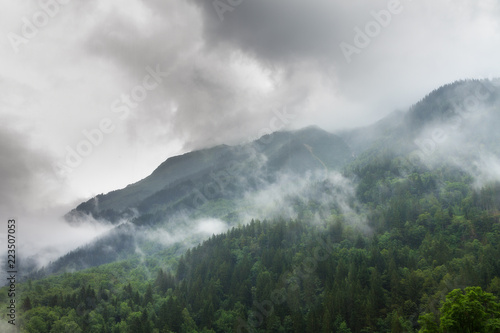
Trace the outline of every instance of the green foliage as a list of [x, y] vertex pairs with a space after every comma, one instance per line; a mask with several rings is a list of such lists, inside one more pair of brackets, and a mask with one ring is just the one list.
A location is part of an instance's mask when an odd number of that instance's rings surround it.
[[[262, 221], [256, 220], [220, 235], [215, 235], [177, 258], [179, 248], [158, 252], [145, 258], [128, 259], [74, 273], [66, 273], [17, 285], [22, 298], [19, 316], [20, 327], [27, 332], [216, 332], [254, 331], [259, 332], [452, 332], [496, 332], [500, 331], [498, 302], [492, 297], [500, 295], [500, 184], [492, 183], [480, 189], [474, 187], [470, 176], [457, 169], [443, 166], [430, 170], [410, 165], [395, 153], [363, 154], [345, 172], [358, 180], [357, 196], [362, 203], [352, 202], [348, 215], [335, 205], [324, 207], [313, 200], [294, 200], [293, 204], [298, 213], [297, 219]], [[221, 214], [231, 206], [226, 200], [215, 200], [202, 209]], [[313, 187], [330, 195], [324, 183], [319, 182]], [[310, 223], [313, 216], [322, 221], [315, 224]], [[368, 222], [359, 224], [360, 218]]]
[[440, 309], [439, 325], [436, 321], [435, 315], [431, 313], [423, 314], [419, 321], [422, 326], [421, 332], [443, 332], [466, 333], [482, 332], [487, 333], [500, 332], [500, 303], [498, 303], [496, 298], [493, 294], [485, 292], [479, 287], [466, 287], [464, 292], [460, 289], [454, 289], [446, 295], [446, 299]]

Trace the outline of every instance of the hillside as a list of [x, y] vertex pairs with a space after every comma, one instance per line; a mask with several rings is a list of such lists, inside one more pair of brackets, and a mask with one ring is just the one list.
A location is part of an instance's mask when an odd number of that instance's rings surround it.
[[[439, 305], [445, 295], [453, 289], [474, 285], [500, 296], [500, 267], [496, 259], [500, 254], [500, 217], [499, 212], [500, 184], [477, 192], [471, 189], [465, 177], [441, 189], [432, 181], [417, 189], [418, 179], [395, 182], [390, 176], [388, 192], [382, 199], [390, 204], [367, 203], [375, 207], [366, 215], [370, 232], [352, 226], [352, 216], [334, 213], [319, 225], [311, 223], [307, 216], [294, 220], [252, 221], [247, 225], [210, 238], [175, 261], [166, 253], [157, 258], [136, 259], [24, 284], [22, 288], [24, 314], [20, 323], [29, 332], [47, 332], [51, 329], [105, 332], [125, 331], [130, 332], [236, 332], [240, 331], [289, 332], [321, 332], [325, 331], [364, 332], [414, 332], [419, 326], [419, 318], [427, 313], [431, 319], [439, 316]], [[422, 174], [423, 179], [434, 179], [438, 174]], [[445, 178], [461, 176], [451, 171]], [[314, 211], [314, 205], [305, 208]]]
[[[50, 264], [42, 270], [31, 273], [30, 277], [39, 277], [59, 272], [73, 271], [134, 257], [138, 251], [151, 256], [165, 247], [178, 246], [180, 253], [210, 236], [213, 232], [205, 230], [215, 224], [220, 232], [242, 224], [245, 218], [252, 216], [276, 216], [285, 214], [280, 207], [285, 201], [290, 207], [288, 215], [296, 217], [301, 200], [299, 192], [306, 191], [318, 200], [324, 195], [310, 185], [310, 181], [324, 177], [331, 172], [337, 172], [353, 159], [351, 151], [342, 139], [317, 127], [309, 127], [301, 130], [274, 133], [247, 144], [234, 147], [223, 145], [170, 158], [156, 168], [150, 176], [123, 189], [100, 195], [81, 204], [65, 216], [70, 223], [86, 223], [90, 217], [104, 223], [113, 223], [117, 226], [99, 239], [88, 245], [74, 250]], [[25, 267], [28, 272], [33, 267]]]
[[248, 144], [233, 147], [224, 145], [193, 152], [170, 158], [163, 163], [148, 177], [123, 189], [100, 195], [81, 204], [66, 216], [68, 221], [77, 222], [89, 215], [95, 218], [116, 223], [122, 218], [128, 218], [134, 215], [139, 216], [146, 214], [171, 215], [184, 210], [193, 210], [208, 200], [240, 198], [244, 193], [262, 184], [276, 181], [280, 173], [292, 173], [298, 175], [319, 169], [339, 170], [351, 159], [351, 150], [338, 136], [326, 132], [316, 127], [310, 127], [299, 131], [273, 133]]
[[[446, 332], [457, 326], [443, 319], [445, 296], [454, 290], [474, 286], [486, 291], [494, 305], [500, 295], [500, 166], [500, 88], [496, 81], [469, 80], [452, 83], [432, 92], [405, 112], [396, 112], [370, 127], [332, 134], [315, 127], [289, 132], [278, 132], [241, 146], [220, 146], [168, 159], [148, 177], [123, 189], [93, 198], [79, 206], [68, 215], [68, 219], [85, 223], [85, 215], [118, 224], [108, 235], [68, 254], [31, 277], [32, 281], [21, 284], [22, 306], [21, 327], [29, 332], [227, 332]], [[494, 311], [484, 315], [478, 331], [498, 332], [499, 318]], [[0, 302], [4, 302], [6, 293], [2, 289]], [[62, 273], [49, 278], [44, 275]]]
[[[211, 234], [195, 231], [207, 224], [205, 219], [217, 219], [220, 231], [243, 224], [245, 219], [279, 217], [299, 217], [305, 202], [313, 200], [325, 209], [316, 218], [326, 218], [329, 208], [340, 204], [345, 210], [360, 209], [362, 206], [348, 207], [359, 200], [364, 203], [371, 192], [369, 201], [379, 201], [377, 192], [381, 186], [379, 178], [388, 174], [399, 177], [441, 168], [452, 168], [470, 174], [476, 187], [500, 177], [500, 133], [496, 129], [500, 122], [499, 93], [497, 87], [488, 81], [460, 81], [436, 89], [404, 113], [396, 112], [367, 128], [344, 131], [337, 136], [324, 131], [317, 127], [311, 127], [296, 131], [274, 133], [247, 144], [233, 147], [224, 145], [170, 158], [163, 163], [148, 177], [123, 189], [100, 195], [81, 204], [65, 217], [73, 223], [85, 223], [89, 216], [106, 223], [127, 223], [112, 230], [98, 241], [62, 257], [37, 275], [81, 269], [130, 257], [138, 251], [150, 255], [167, 245], [180, 244], [184, 251]], [[327, 197], [316, 183], [329, 177], [328, 187], [335, 187], [340, 195]], [[359, 173], [374, 168], [373, 163], [382, 174], [374, 173], [361, 177]], [[160, 237], [161, 233], [168, 237], [168, 242]], [[482, 131], [476, 131], [482, 121]]]

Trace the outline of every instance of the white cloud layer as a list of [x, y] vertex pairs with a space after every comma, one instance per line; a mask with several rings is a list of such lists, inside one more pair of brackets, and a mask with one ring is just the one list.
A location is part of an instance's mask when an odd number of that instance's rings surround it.
[[[287, 127], [296, 128], [312, 124], [331, 130], [368, 124], [397, 109], [405, 109], [436, 87], [460, 78], [500, 76], [500, 4], [493, 0], [400, 1], [401, 11], [390, 19], [348, 63], [339, 45], [344, 42], [355, 45], [356, 28], [364, 30], [375, 21], [373, 12], [380, 13], [399, 1], [282, 0], [244, 0], [224, 13], [222, 22], [211, 1], [193, 0], [102, 1], [54, 0], [50, 8], [42, 9], [43, 1], [3, 2], [0, 17], [2, 67], [0, 71], [0, 205], [4, 219], [8, 216], [27, 217], [30, 226], [41, 222], [31, 218], [34, 210], [47, 209], [122, 187], [144, 177], [169, 156], [192, 149], [223, 143], [236, 143], [255, 136], [274, 116], [273, 110], [286, 108], [297, 116]], [[149, 90], [143, 99], [139, 87], [148, 73], [147, 66], [170, 72], [155, 89]], [[87, 152], [64, 179], [51, 170], [54, 163], [68, 164], [69, 150]], [[85, 134], [100, 129], [103, 119], [113, 130], [94, 137], [95, 145]], [[130, 105], [127, 118], [112, 110], [116, 100]]]

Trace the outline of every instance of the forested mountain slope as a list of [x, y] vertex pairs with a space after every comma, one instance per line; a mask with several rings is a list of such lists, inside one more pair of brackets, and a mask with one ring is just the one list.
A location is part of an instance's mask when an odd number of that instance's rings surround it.
[[[500, 266], [497, 259], [500, 255], [500, 215], [497, 210], [500, 184], [477, 192], [468, 188], [467, 182], [458, 181], [446, 190], [435, 192], [432, 185], [422, 187], [427, 197], [410, 190], [416, 182], [409, 180], [393, 189], [395, 193], [407, 186], [404, 196], [387, 197], [393, 204], [385, 206], [375, 204], [367, 216], [372, 232], [361, 231], [349, 224], [349, 216], [334, 213], [319, 226], [306, 219], [263, 221], [253, 221], [248, 225], [211, 238], [185, 254], [171, 270], [165, 263], [169, 257], [166, 253], [161, 261], [135, 260], [106, 265], [86, 271], [27, 283], [22, 286], [24, 312], [21, 325], [29, 332], [62, 332], [70, 327], [76, 332], [152, 332], [156, 329], [166, 332], [342, 332], [411, 332], [417, 329], [419, 316], [425, 313], [438, 316], [439, 304], [447, 293], [456, 288], [479, 286], [499, 296], [500, 290]], [[456, 191], [461, 183], [465, 192]], [[305, 209], [315, 211], [313, 205]]]
[[[452, 323], [446, 320], [445, 296], [454, 290], [474, 286], [500, 297], [500, 126], [499, 88], [495, 81], [458, 81], [437, 89], [404, 113], [396, 113], [370, 128], [368, 141], [359, 130], [332, 135], [317, 128], [273, 134], [253, 143], [235, 148], [223, 146], [167, 160], [150, 177], [163, 187], [152, 194], [143, 192], [149, 187], [147, 179], [79, 206], [73, 214], [90, 214], [103, 220], [108, 213], [114, 223], [127, 218], [127, 208], [134, 217], [117, 226], [111, 234], [86, 247], [74, 251], [48, 267], [46, 273], [62, 272], [97, 265], [101, 266], [24, 283], [19, 286], [23, 300], [20, 326], [29, 332], [293, 332], [454, 332]], [[482, 316], [475, 330], [498, 333], [500, 327], [494, 299]], [[197, 245], [203, 238], [194, 231], [210, 218], [225, 222], [226, 230]], [[218, 183], [210, 176], [224, 171], [231, 177], [212, 197], [204, 196], [206, 185]], [[166, 242], [177, 226], [183, 226], [188, 236]], [[177, 167], [195, 161], [203, 166]], [[234, 160], [238, 168], [227, 168]]]
[[237, 146], [229, 146], [223, 145], [170, 158], [163, 163], [148, 177], [123, 189], [111, 192], [105, 195], [99, 195], [80, 205], [66, 216], [69, 221], [77, 221], [87, 215], [113, 222], [135, 215], [154, 214], [163, 217], [167, 214], [174, 214], [183, 210], [192, 211], [207, 200], [226, 199], [232, 200], [253, 189], [257, 189], [260, 185], [275, 181], [280, 173], [302, 174], [308, 171], [326, 168], [339, 171], [351, 158], [351, 151], [341, 138], [316, 127], [310, 127], [298, 131], [278, 132], [264, 136], [253, 142]]
[[[221, 231], [245, 223], [246, 217], [257, 217], [257, 210], [263, 210], [262, 214], [282, 215], [279, 207], [285, 200], [292, 215], [297, 215], [296, 206], [300, 200], [300, 192], [305, 191], [318, 198], [324, 195], [308, 181], [325, 177], [330, 172], [336, 172], [352, 160], [352, 152], [341, 138], [316, 127], [309, 127], [302, 130], [272, 133], [250, 143], [238, 146], [220, 146], [170, 158], [159, 166], [150, 176], [121, 190], [98, 196], [80, 205], [66, 216], [70, 223], [87, 223], [90, 217], [104, 223], [113, 223], [117, 226], [93, 243], [75, 250], [60, 258], [43, 269], [30, 275], [39, 277], [58, 272], [73, 271], [132, 257], [140, 252], [150, 256], [163, 248], [177, 244], [179, 251], [185, 250], [210, 236], [212, 232], [205, 230], [215, 223]], [[293, 188], [286, 190], [290, 181]], [[280, 202], [272, 204], [279, 197]]]

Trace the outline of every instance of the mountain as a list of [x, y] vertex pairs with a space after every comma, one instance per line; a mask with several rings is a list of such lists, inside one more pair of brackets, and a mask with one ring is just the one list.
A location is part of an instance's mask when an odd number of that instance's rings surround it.
[[300, 130], [288, 132], [278, 132], [265, 136], [251, 143], [233, 147], [225, 145], [192, 152], [167, 159], [148, 177], [123, 189], [99, 195], [81, 204], [65, 216], [69, 222], [77, 222], [85, 219], [89, 215], [96, 219], [102, 219], [116, 223], [123, 219], [143, 216], [147, 214], [153, 215], [152, 219], [157, 223], [168, 215], [172, 215], [181, 212], [191, 212], [209, 201], [216, 200], [234, 200], [242, 197], [244, 193], [265, 184], [275, 182], [281, 173], [290, 173], [299, 177], [306, 172], [318, 170], [340, 170], [351, 158], [352, 152], [342, 139], [317, 127], [311, 127]]
[[[446, 85], [432, 92], [405, 112], [394, 112], [372, 126], [332, 134], [315, 127], [267, 135], [254, 142], [234, 147], [219, 146], [167, 159], [148, 177], [123, 189], [98, 196], [80, 205], [66, 216], [73, 223], [85, 223], [89, 217], [117, 224], [111, 232], [89, 244], [71, 252], [30, 277], [34, 280], [16, 285], [22, 296], [20, 304], [20, 327], [26, 331], [121, 332], [422, 332], [457, 331], [458, 327], [471, 327], [471, 316], [461, 313], [462, 309], [474, 308], [480, 315], [474, 317], [474, 331], [497, 332], [499, 327], [500, 257], [500, 88], [498, 81], [468, 80]], [[0, 291], [0, 306], [8, 306], [7, 288]], [[484, 299], [479, 307], [473, 297]]]
[[403, 126], [405, 118], [405, 112], [401, 111], [394, 111], [387, 116], [373, 124], [365, 127], [348, 130], [343, 130], [337, 133], [348, 145], [352, 149], [353, 153], [357, 155], [369, 149], [376, 141], [385, 136], [390, 136]]
[[373, 156], [384, 151], [393, 153], [414, 160], [419, 159], [428, 164], [434, 158], [441, 162], [447, 157], [449, 164], [452, 159], [459, 158], [464, 163], [468, 160], [476, 160], [481, 158], [478, 154], [481, 149], [488, 153], [500, 154], [499, 142], [500, 133], [497, 129], [500, 124], [500, 79], [492, 80], [463, 80], [445, 85], [431, 92], [421, 100], [409, 108], [408, 112], [394, 112], [371, 126], [338, 133], [355, 153], [359, 156], [365, 153]]
[[278, 132], [265, 136], [253, 142], [237, 146], [224, 145], [188, 153], [167, 159], [148, 177], [123, 189], [99, 195], [81, 204], [65, 216], [68, 221], [77, 222], [89, 215], [96, 219], [117, 223], [123, 219], [142, 216], [146, 214], [156, 215], [156, 220], [183, 211], [190, 212], [209, 201], [221, 199], [232, 200], [242, 197], [246, 191], [258, 189], [261, 185], [275, 182], [282, 173], [290, 173], [298, 176], [318, 170], [341, 170], [357, 156], [366, 153], [373, 154], [388, 150], [401, 155], [407, 155], [419, 150], [424, 155], [431, 155], [440, 145], [447, 148], [455, 148], [444, 142], [453, 140], [458, 149], [452, 149], [454, 153], [468, 157], [477, 152], [477, 146], [495, 153], [500, 153], [498, 146], [500, 118], [499, 102], [500, 97], [498, 80], [469, 80], [455, 82], [436, 89], [405, 112], [396, 111], [371, 126], [332, 134], [317, 127], [311, 127], [296, 131]]
[[[81, 204], [65, 216], [72, 223], [84, 223], [91, 217], [105, 223], [115, 223], [117, 227], [94, 243], [73, 251], [50, 265], [45, 273], [79, 269], [135, 256], [139, 253], [153, 255], [165, 247], [176, 245], [180, 253], [205, 238], [206, 234], [194, 232], [213, 218], [227, 229], [245, 222], [246, 218], [283, 216], [287, 217], [320, 216], [315, 218], [327, 218], [331, 210], [349, 209], [353, 212], [360, 209], [355, 202], [376, 202], [380, 179], [391, 175], [397, 179], [404, 175], [449, 167], [474, 175], [477, 184], [500, 176], [500, 130], [499, 84], [495, 81], [457, 81], [436, 89], [405, 112], [394, 112], [371, 126], [333, 134], [316, 127], [272, 133], [252, 142], [236, 146], [223, 145], [168, 158], [148, 177], [123, 189], [99, 195]], [[169, 242], [161, 241], [150, 233], [161, 235], [167, 229]], [[338, 177], [326, 177], [342, 172], [348, 178]], [[368, 171], [374, 169], [384, 171], [379, 175]]]
[[211, 235], [212, 229], [222, 231], [241, 224], [247, 216], [257, 216], [258, 212], [262, 214], [286, 214], [278, 207], [286, 202], [294, 207], [290, 213], [295, 214], [295, 209], [305, 204], [299, 193], [307, 193], [310, 199], [315, 198], [319, 203], [328, 187], [312, 188], [308, 184], [330, 172], [338, 172], [352, 160], [352, 151], [340, 137], [316, 127], [308, 127], [300, 130], [276, 132], [262, 137], [256, 141], [237, 146], [222, 145], [169, 158], [159, 166], [147, 177], [122, 189], [99, 195], [79, 205], [65, 216], [70, 224], [86, 223], [90, 219], [117, 225], [112, 230], [90, 244], [71, 251], [32, 276], [42, 276], [59, 272], [72, 271], [143, 255], [153, 256], [167, 248], [176, 248], [174, 252], [179, 254]]

